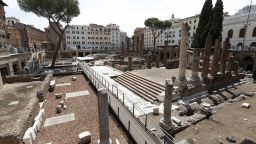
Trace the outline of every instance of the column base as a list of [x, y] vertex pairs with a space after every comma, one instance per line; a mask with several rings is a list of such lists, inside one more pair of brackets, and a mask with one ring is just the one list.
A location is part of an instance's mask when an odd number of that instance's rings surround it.
[[191, 84], [195, 86], [203, 85], [202, 84], [202, 83], [199, 77], [200, 76], [192, 76], [191, 79]]
[[175, 127], [172, 125], [172, 121], [165, 121], [164, 122], [163, 117], [159, 123], [159, 126], [169, 133], [173, 131]]
[[112, 144], [112, 140], [110, 139], [109, 138], [109, 143], [107, 142], [100, 142], [100, 140], [97, 141], [97, 144]]

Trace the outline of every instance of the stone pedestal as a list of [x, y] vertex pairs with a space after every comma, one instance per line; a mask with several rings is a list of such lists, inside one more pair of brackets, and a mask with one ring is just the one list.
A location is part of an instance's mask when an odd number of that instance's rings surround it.
[[213, 58], [212, 66], [211, 69], [212, 67], [211, 71], [211, 75], [214, 79], [217, 75], [218, 70], [219, 72], [219, 63], [220, 55], [221, 41], [221, 37], [220, 37], [216, 40], [215, 44]]
[[206, 39], [204, 54], [203, 60], [203, 64], [201, 76], [203, 79], [207, 79], [209, 71], [209, 65], [211, 52], [212, 42], [212, 36], [210, 35], [208, 35]]
[[164, 106], [164, 111], [163, 116], [159, 124], [162, 128], [168, 132], [171, 132], [174, 128], [174, 126], [172, 124], [171, 115], [172, 103], [172, 99], [173, 85], [172, 80], [168, 79], [166, 81], [165, 91]]
[[187, 85], [186, 75], [187, 59], [187, 52], [189, 44], [189, 27], [187, 23], [183, 23], [182, 28], [181, 39], [180, 50], [179, 67], [179, 76], [177, 80], [175, 82], [175, 86], [176, 84], [179, 88], [180, 89], [184, 89]]
[[201, 85], [201, 82], [199, 77], [198, 74], [200, 62], [200, 48], [194, 48], [193, 53], [192, 68], [191, 67], [192, 72], [191, 75], [191, 83], [196, 86]]
[[110, 142], [109, 137], [110, 139], [109, 130], [109, 118], [108, 101], [108, 97], [106, 89], [101, 89], [99, 90], [98, 99], [98, 111], [99, 119], [100, 141], [99, 143], [102, 144], [110, 144]]

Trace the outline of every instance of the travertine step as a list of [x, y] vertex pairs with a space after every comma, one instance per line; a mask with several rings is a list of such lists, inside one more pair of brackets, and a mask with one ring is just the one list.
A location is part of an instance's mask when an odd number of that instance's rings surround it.
[[165, 87], [161, 85], [146, 79], [131, 73], [127, 72], [113, 79], [115, 80], [119, 83], [127, 88], [139, 96], [150, 102], [159, 101], [161, 101], [161, 99], [159, 95], [161, 93], [165, 90]]

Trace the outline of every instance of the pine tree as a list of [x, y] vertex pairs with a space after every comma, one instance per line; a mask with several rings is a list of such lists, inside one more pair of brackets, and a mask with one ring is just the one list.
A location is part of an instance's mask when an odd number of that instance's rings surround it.
[[214, 8], [212, 14], [211, 28], [210, 31], [212, 34], [214, 40], [221, 36], [223, 34], [221, 34], [223, 29], [222, 24], [223, 26], [223, 1], [221, 0], [217, 0]]
[[212, 0], [206, 0], [202, 9], [201, 12], [199, 20], [199, 23], [197, 29], [196, 28], [196, 33], [192, 42], [192, 45], [190, 45], [194, 48], [203, 48], [205, 44], [206, 38], [207, 35], [210, 28], [210, 26], [206, 27], [208, 25], [211, 18], [212, 13], [212, 9], [213, 5], [212, 4]]

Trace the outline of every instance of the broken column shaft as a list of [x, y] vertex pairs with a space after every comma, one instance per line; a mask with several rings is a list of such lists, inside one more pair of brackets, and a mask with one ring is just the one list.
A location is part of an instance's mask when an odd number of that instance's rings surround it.
[[219, 63], [220, 55], [221, 41], [221, 37], [220, 37], [216, 40], [215, 44], [213, 58], [211, 69], [211, 76], [216, 77], [217, 75], [218, 70], [219, 72]]
[[98, 102], [98, 106], [99, 122], [100, 138], [100, 144], [110, 144], [109, 133], [109, 118], [108, 101], [108, 97], [106, 89], [101, 89], [100, 91], [99, 89]]
[[165, 91], [164, 104], [164, 111], [163, 116], [159, 124], [162, 128], [168, 132], [169, 131], [173, 129], [173, 127], [171, 117], [172, 101], [173, 84], [172, 80], [168, 79], [166, 81]]
[[223, 48], [221, 53], [220, 62], [220, 72], [223, 74], [225, 74], [226, 68], [226, 63], [228, 55], [228, 50], [230, 45], [229, 42], [229, 38], [226, 38], [226, 39], [223, 44]]
[[212, 42], [212, 37], [209, 33], [206, 39], [205, 47], [204, 52], [203, 62], [202, 73], [201, 75], [203, 79], [206, 79], [208, 77], [209, 69], [209, 65], [211, 52]]
[[200, 62], [200, 48], [195, 48], [193, 51], [193, 56], [192, 65], [191, 72], [192, 70], [191, 77], [191, 81], [193, 85], [200, 85], [201, 83], [200, 84], [200, 79], [198, 75]]
[[183, 23], [182, 26], [181, 40], [179, 63], [179, 76], [177, 82], [177, 86], [181, 87], [179, 88], [186, 87], [187, 83], [186, 78], [185, 74], [186, 76], [187, 59], [187, 52], [189, 45], [188, 46], [189, 42], [189, 27], [187, 23]]

